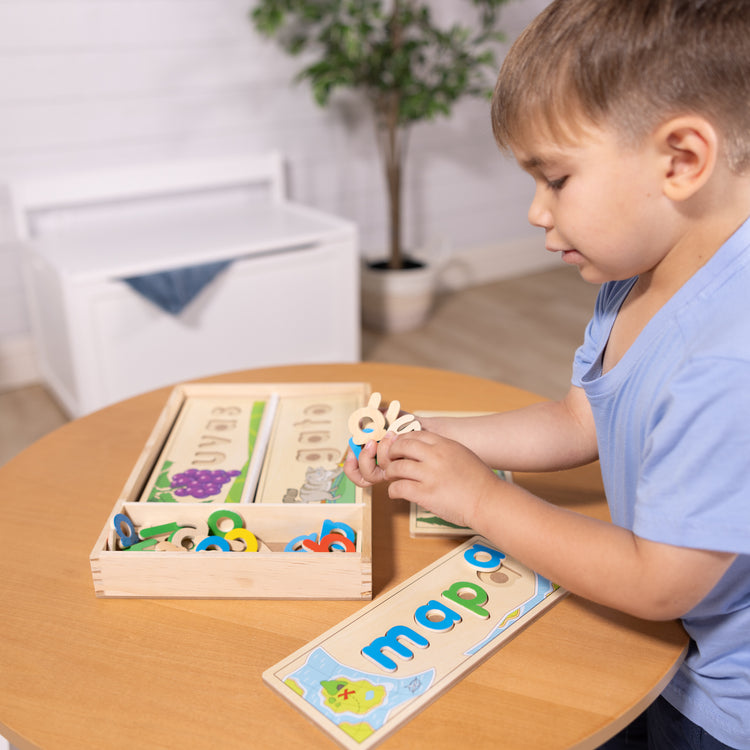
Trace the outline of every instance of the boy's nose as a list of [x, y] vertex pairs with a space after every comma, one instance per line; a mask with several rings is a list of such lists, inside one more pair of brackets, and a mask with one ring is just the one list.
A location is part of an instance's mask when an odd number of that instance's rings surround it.
[[551, 213], [544, 199], [543, 187], [537, 187], [536, 191], [528, 212], [528, 220], [530, 224], [547, 230], [552, 227], [553, 221]]

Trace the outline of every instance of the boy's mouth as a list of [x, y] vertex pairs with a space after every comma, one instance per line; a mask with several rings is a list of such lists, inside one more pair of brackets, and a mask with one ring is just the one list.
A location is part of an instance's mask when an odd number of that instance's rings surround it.
[[563, 262], [575, 264], [577, 262], [582, 259], [581, 253], [575, 249], [571, 249], [562, 251], [562, 258]]
[[562, 261], [566, 263], [573, 264], [579, 261], [582, 257], [581, 253], [574, 248], [565, 249], [563, 248], [554, 248], [549, 247], [545, 248], [550, 252], [555, 253], [560, 253]]

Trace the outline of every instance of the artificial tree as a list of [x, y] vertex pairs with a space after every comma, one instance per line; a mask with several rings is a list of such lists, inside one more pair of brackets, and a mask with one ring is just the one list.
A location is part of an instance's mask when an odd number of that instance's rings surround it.
[[471, 20], [443, 28], [436, 23], [428, 3], [407, 0], [259, 0], [250, 15], [255, 27], [266, 36], [275, 37], [290, 54], [309, 52], [317, 55], [298, 75], [298, 79], [309, 81], [316, 101], [323, 107], [337, 88], [348, 88], [363, 92], [372, 106], [384, 163], [388, 197], [390, 246], [387, 268], [400, 269], [405, 267], [406, 257], [402, 247], [401, 192], [406, 134], [410, 124], [450, 115], [455, 102], [466, 96], [490, 95], [491, 77], [497, 70], [495, 51], [503, 36], [498, 27], [499, 9], [509, 0], [469, 0]]

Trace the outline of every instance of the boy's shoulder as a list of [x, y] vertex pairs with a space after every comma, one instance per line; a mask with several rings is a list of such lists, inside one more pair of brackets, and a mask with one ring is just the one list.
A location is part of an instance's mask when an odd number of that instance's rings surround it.
[[676, 321], [687, 341], [692, 342], [692, 349], [702, 351], [708, 356], [726, 357], [750, 360], [750, 328], [748, 321], [750, 294], [750, 222], [743, 227], [742, 235], [734, 237], [681, 289], [682, 303], [674, 311]]

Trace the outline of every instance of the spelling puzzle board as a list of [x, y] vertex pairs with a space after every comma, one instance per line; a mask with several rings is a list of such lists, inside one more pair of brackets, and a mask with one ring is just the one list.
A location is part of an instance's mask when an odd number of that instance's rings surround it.
[[481, 537], [473, 537], [439, 560], [265, 672], [262, 679], [345, 748], [370, 748], [382, 741], [535, 618], [565, 594], [564, 590], [502, 553]]

